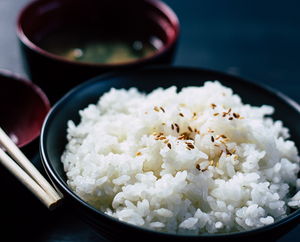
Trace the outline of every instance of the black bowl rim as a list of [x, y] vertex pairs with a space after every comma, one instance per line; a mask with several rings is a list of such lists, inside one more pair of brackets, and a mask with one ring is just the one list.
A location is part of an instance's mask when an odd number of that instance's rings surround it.
[[64, 104], [64, 103], [83, 88], [97, 82], [109, 81], [110, 78], [115, 77], [123, 76], [127, 74], [138, 72], [143, 72], [143, 70], [178, 71], [194, 72], [203, 73], [203, 72], [221, 75], [243, 82], [247, 85], [251, 85], [256, 87], [262, 89], [272, 95], [274, 95], [283, 102], [290, 106], [300, 113], [300, 105], [292, 99], [279, 91], [267, 85], [248, 78], [241, 77], [210, 69], [199, 68], [180, 66], [157, 65], [155, 66], [150, 66], [141, 68], [137, 71], [117, 71], [104, 74], [95, 77], [77, 86], [71, 90], [54, 105], [46, 117], [43, 124], [40, 137], [40, 154], [43, 165], [51, 179], [54, 178], [56, 183], [63, 188], [65, 192], [77, 201], [92, 211], [92, 212], [123, 224], [127, 226], [131, 227], [152, 233], [156, 233], [170, 237], [174, 236], [178, 238], [181, 237], [186, 239], [190, 237], [193, 238], [211, 238], [213, 237], [222, 239], [244, 237], [248, 235], [259, 234], [264, 231], [268, 230], [272, 227], [277, 227], [286, 222], [294, 219], [300, 216], [300, 209], [298, 209], [287, 216], [271, 224], [245, 231], [235, 232], [231, 233], [215, 234], [189, 235], [173, 234], [171, 233], [155, 231], [150, 229], [137, 226], [118, 220], [98, 210], [83, 200], [72, 191], [71, 190], [54, 170], [52, 164], [48, 162], [47, 153], [44, 148], [45, 134], [48, 124], [53, 116]]
[[[104, 68], [113, 67], [127, 67], [133, 65], [145, 63], [149, 61], [153, 61], [157, 59], [172, 49], [173, 46], [175, 46], [179, 39], [180, 33], [180, 23], [178, 18], [175, 12], [165, 3], [159, 0], [141, 0], [153, 6], [165, 14], [165, 16], [169, 19], [173, 26], [175, 34], [173, 39], [154, 54], [135, 60], [125, 62], [115, 63], [94, 63], [90, 62], [74, 61], [58, 56], [47, 51], [34, 44], [33, 42], [29, 40], [27, 36], [24, 32], [22, 28], [22, 19], [24, 14], [26, 13], [27, 9], [31, 8], [41, 3], [41, 1], [34, 1], [25, 5], [19, 14], [17, 18], [16, 29], [16, 33], [20, 41], [26, 46], [33, 51], [47, 58], [63, 63], [71, 64], [77, 66], [81, 66], [100, 67]], [[53, 0], [46, 0], [51, 1]]]

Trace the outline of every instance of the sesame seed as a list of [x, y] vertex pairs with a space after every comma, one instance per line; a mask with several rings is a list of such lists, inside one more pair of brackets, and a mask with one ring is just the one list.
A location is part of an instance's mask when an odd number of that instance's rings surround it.
[[144, 113], [147, 114], [147, 112]]
[[214, 146], [219, 147], [221, 146], [218, 144], [214, 144]]
[[160, 135], [159, 140], [163, 140], [167, 138], [165, 136], [161, 136]]
[[179, 140], [185, 139], [185, 135], [182, 135], [178, 137], [178, 141]]
[[219, 156], [220, 158], [223, 152], [223, 150], [221, 150], [219, 154]]
[[217, 167], [219, 167], [219, 161], [217, 161], [216, 166]]
[[192, 149], [194, 149], [194, 145], [190, 143], [187, 143], [187, 146]]
[[228, 154], [227, 153], [226, 157], [230, 157], [232, 155]]
[[228, 120], [233, 120], [233, 117], [229, 117]]
[[141, 155], [141, 152], [137, 152], [136, 155], [137, 156]]
[[159, 137], [163, 135], [163, 132], [159, 132], [157, 136]]
[[244, 117], [239, 117], [239, 119], [244, 119]]
[[171, 124], [171, 129], [174, 130], [174, 126], [175, 125]]
[[216, 137], [216, 140], [218, 140], [221, 136], [220, 135]]
[[237, 159], [237, 155], [234, 156], [234, 161], [238, 160]]
[[161, 107], [160, 108], [165, 114], [165, 110]]
[[162, 125], [166, 125], [167, 124], [163, 122]]
[[155, 132], [151, 134], [154, 136], [156, 136], [158, 134]]
[[213, 103], [212, 102], [210, 106], [211, 106], [213, 110], [216, 106], [217, 107], [218, 106]]
[[195, 134], [197, 132], [197, 128], [195, 128], [194, 130]]
[[240, 116], [238, 113], [233, 113], [233, 116], [238, 119]]
[[229, 114], [231, 112], [231, 108], [229, 108], [227, 113]]
[[169, 142], [167, 145], [169, 148], [170, 150], [171, 148], [171, 144]]
[[169, 139], [167, 139], [163, 142], [166, 143], [170, 142], [169, 141]]
[[200, 131], [198, 129], [197, 134], [200, 134]]
[[210, 162], [210, 166], [212, 166], [214, 164], [214, 160], [211, 160]]
[[195, 115], [194, 120], [197, 120], [199, 118], [196, 116]]
[[227, 138], [227, 136], [223, 134], [222, 134], [219, 136], [225, 139]]
[[219, 113], [215, 113], [212, 115], [216, 116], [220, 114]]
[[200, 165], [198, 164], [196, 164], [196, 169], [200, 170]]
[[192, 149], [188, 146], [185, 147], [189, 150], [190, 150]]
[[226, 93], [222, 92], [222, 95], [225, 96], [225, 94]]
[[177, 133], [179, 133], [180, 129], [179, 125], [177, 123], [173, 124], [177, 127], [176, 128]]
[[234, 155], [236, 151], [236, 150], [235, 148], [232, 152]]
[[190, 126], [186, 127], [188, 128], [190, 132], [193, 132], [192, 128]]
[[214, 142], [214, 138], [215, 137], [211, 136], [211, 141]]
[[159, 110], [157, 106], [155, 106], [154, 109], [156, 112], [159, 112]]
[[223, 112], [222, 117], [224, 117], [228, 114], [226, 112]]
[[207, 170], [207, 168], [205, 168], [201, 170], [203, 172]]
[[207, 130], [210, 134], [211, 131], [211, 128], [207, 128]]
[[182, 117], [183, 117], [185, 116], [181, 113], [178, 114]]
[[231, 139], [227, 138], [223, 140], [223, 141], [227, 142]]

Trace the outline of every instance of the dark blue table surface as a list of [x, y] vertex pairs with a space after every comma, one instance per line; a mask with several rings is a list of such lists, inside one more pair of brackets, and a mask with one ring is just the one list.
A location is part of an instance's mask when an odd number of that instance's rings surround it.
[[[298, 93], [300, 89], [300, 16], [299, 12], [300, 6], [300, 1], [294, 0], [279, 1], [263, 0], [228, 0], [224, 1], [220, 0], [201, 1], [197, 0], [164, 0], [177, 14], [181, 24], [181, 36], [173, 66], [182, 66], [206, 68], [229, 73], [267, 84], [279, 90], [300, 104], [300, 97]], [[99, 237], [70, 212], [68, 207], [63, 206], [51, 212], [44, 208], [36, 198], [21, 185], [1, 166], [0, 187], [2, 192], [1, 199], [0, 219], [1, 223], [0, 230], [0, 237], [4, 233], [10, 237], [9, 241], [45, 241], [49, 242], [76, 241], [103, 241]], [[27, 0], [0, 0], [0, 68], [9, 70], [27, 76], [22, 66], [20, 50], [15, 32], [15, 26], [17, 15], [22, 7], [31, 1]], [[291, 232], [278, 241], [297, 241], [297, 236], [300, 232], [300, 225]], [[43, 172], [38, 155], [30, 157], [33, 163]]]

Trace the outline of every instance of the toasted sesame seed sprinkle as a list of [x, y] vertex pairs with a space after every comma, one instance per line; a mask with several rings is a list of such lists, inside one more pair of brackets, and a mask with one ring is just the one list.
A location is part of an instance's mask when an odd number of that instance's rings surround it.
[[194, 132], [197, 133], [197, 128], [196, 129], [195, 127]]
[[214, 162], [214, 160], [211, 160], [210, 162], [210, 166], [213, 166]]
[[200, 164], [196, 164], [196, 169], [200, 170]]
[[194, 145], [190, 143], [187, 143], [187, 146], [192, 149], [194, 149]]
[[197, 134], [200, 134], [200, 131], [198, 129]]
[[219, 135], [214, 139], [218, 140], [221, 136]]
[[169, 142], [167, 145], [169, 148], [170, 150], [171, 148], [171, 144]]
[[154, 109], [156, 112], [159, 112], [159, 110], [157, 106], [155, 106]]
[[219, 161], [217, 161], [216, 166], [217, 167], [219, 167]]
[[205, 168], [201, 170], [203, 172], [207, 170], [207, 168]]
[[214, 146], [219, 147], [221, 146], [218, 144], [214, 144]]
[[141, 155], [141, 152], [137, 152], [136, 155], [137, 156]]
[[207, 128], [207, 130], [210, 134], [211, 131], [211, 128]]
[[219, 115], [219, 113], [215, 113], [212, 115], [217, 116]]
[[239, 119], [244, 119], [244, 117], [239, 117]]
[[231, 139], [227, 138], [222, 140], [225, 142], [227, 142]]
[[167, 139], [163, 141], [165, 142], [163, 143], [168, 143], [169, 141], [169, 139]]
[[222, 134], [219, 136], [225, 139], [227, 138], [227, 136], [223, 134]]
[[188, 128], [190, 132], [193, 132], [192, 128], [190, 126], [186, 127]]
[[230, 157], [232, 155], [228, 154], [227, 153], [226, 157]]
[[165, 114], [165, 109], [164, 111], [163, 107], [160, 107], [160, 108]]
[[196, 116], [195, 115], [194, 120], [197, 120], [198, 118], [198, 116]]
[[185, 116], [181, 113], [178, 114], [182, 117], [183, 117]]
[[211, 141], [214, 142], [214, 138], [215, 137], [211, 136]]
[[231, 108], [229, 108], [227, 113], [229, 114], [231, 112]]
[[166, 137], [164, 136], [160, 136], [159, 139], [162, 140], [166, 139]]
[[171, 129], [174, 130], [174, 126], [175, 125], [171, 124]]
[[196, 116], [196, 112], [193, 112], [193, 117]]
[[232, 152], [234, 155], [236, 151], [236, 150], [235, 148]]
[[167, 124], [163, 122], [162, 125], [166, 125]]
[[154, 136], [156, 136], [158, 134], [155, 132], [151, 134]]
[[177, 123], [173, 124], [177, 127], [176, 128], [177, 133], [179, 133], [180, 129], [179, 125]]
[[234, 161], [238, 160], [237, 159], [237, 155], [234, 156]]
[[223, 112], [222, 117], [224, 117], [228, 114], [226, 112]]
[[227, 119], [232, 120], [233, 120], [233, 117], [230, 117]]

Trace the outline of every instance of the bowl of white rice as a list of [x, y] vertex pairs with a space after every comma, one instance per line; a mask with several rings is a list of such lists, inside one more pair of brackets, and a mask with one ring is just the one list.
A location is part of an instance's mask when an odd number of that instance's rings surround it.
[[297, 124], [300, 119], [300, 106], [285, 95], [269, 87], [231, 75], [209, 70], [174, 67], [153, 67], [137, 71], [107, 74], [95, 78], [77, 87], [64, 96], [51, 110], [45, 120], [41, 131], [40, 148], [42, 160], [49, 177], [66, 198], [66, 205], [99, 235], [110, 241], [130, 240], [139, 241], [144, 238], [151, 240], [194, 241], [214, 241], [221, 240], [239, 241], [244, 238], [249, 239], [275, 241], [294, 228], [300, 221], [299, 211], [300, 201], [299, 159], [300, 129]]

